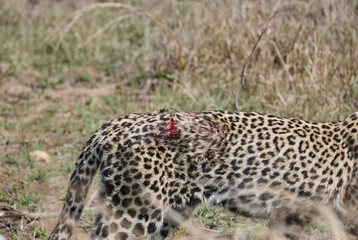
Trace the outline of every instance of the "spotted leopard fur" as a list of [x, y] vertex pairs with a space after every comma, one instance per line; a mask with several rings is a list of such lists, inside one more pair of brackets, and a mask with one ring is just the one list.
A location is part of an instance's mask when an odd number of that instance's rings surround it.
[[[49, 239], [54, 240], [70, 239], [74, 227], [81, 214], [87, 193], [94, 175], [99, 167], [102, 178], [99, 188], [99, 211], [91, 234], [94, 239], [163, 239], [181, 223], [170, 218], [170, 211], [174, 210], [182, 215], [182, 221], [189, 217], [197, 204], [202, 203], [222, 206], [238, 213], [271, 218], [281, 210], [294, 214], [299, 211], [303, 203], [300, 199], [310, 199], [325, 205], [331, 206], [345, 222], [349, 221], [347, 209], [358, 209], [358, 180], [357, 171], [358, 149], [358, 112], [342, 121], [330, 123], [316, 123], [264, 114], [222, 111], [212, 111], [193, 113], [172, 110], [146, 114], [134, 114], [123, 116], [102, 125], [87, 142], [72, 174], [65, 204], [58, 222]], [[357, 227], [354, 221], [350, 224], [353, 234]]]

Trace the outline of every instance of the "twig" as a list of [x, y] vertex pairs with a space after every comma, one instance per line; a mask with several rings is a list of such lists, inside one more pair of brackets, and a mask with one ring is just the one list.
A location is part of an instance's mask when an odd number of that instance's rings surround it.
[[240, 111], [240, 108], [238, 102], [239, 93], [243, 85], [246, 80], [246, 70], [251, 60], [251, 58], [261, 39], [268, 29], [271, 28], [270, 24], [274, 18], [276, 18], [278, 14], [287, 10], [282, 8], [278, 10], [267, 20], [264, 26], [261, 30], [261, 32], [256, 41], [252, 49], [243, 66], [241, 73], [241, 80], [238, 88], [236, 92], [235, 101], [237, 111]]
[[113, 26], [114, 23], [117, 23], [121, 21], [130, 17], [129, 13], [128, 15], [121, 16], [114, 19], [109, 22], [101, 28], [96, 31], [97, 32], [87, 38], [87, 40], [78, 47], [81, 48], [88, 44], [92, 39], [99, 35], [106, 30], [112, 26]]
[[33, 221], [34, 219], [33, 217], [29, 216], [26, 214], [13, 208], [9, 206], [3, 205], [1, 205], [0, 208], [0, 219], [10, 218], [13, 219], [19, 219], [24, 218], [29, 222]]
[[121, 8], [126, 9], [138, 15], [141, 15], [145, 17], [156, 24], [157, 25], [169, 36], [167, 26], [160, 21], [149, 14], [145, 12], [142, 12], [132, 6], [128, 4], [116, 3], [112, 2], [108, 2], [106, 3], [96, 3], [83, 8], [74, 12], [72, 20], [70, 22], [64, 29], [60, 34], [59, 39], [55, 47], [55, 51], [58, 50], [65, 37], [72, 27], [85, 12], [89, 12], [96, 9], [103, 8]]
[[92, 193], [86, 205], [85, 206], [86, 209], [90, 208], [89, 207], [94, 201], [98, 194], [98, 190], [96, 190], [96, 191]]
[[31, 213], [25, 212], [23, 213], [28, 215], [26, 216], [28, 216], [35, 219], [35, 220], [39, 218], [49, 218], [58, 217], [60, 214], [60, 212], [45, 212]]
[[[5, 224], [0, 222], [0, 226], [3, 226], [3, 228], [5, 228], [9, 231], [11, 231], [11, 229]], [[0, 228], [1, 228], [2, 227], [0, 227]], [[1, 239], [1, 238], [0, 237], [0, 239]]]
[[3, 219], [8, 218], [13, 219], [15, 220], [24, 218], [26, 221], [31, 222], [38, 219], [39, 218], [49, 218], [57, 216], [61, 213], [57, 212], [41, 212], [33, 213], [22, 211], [17, 210], [12, 207], [5, 205], [0, 205], [0, 220]]

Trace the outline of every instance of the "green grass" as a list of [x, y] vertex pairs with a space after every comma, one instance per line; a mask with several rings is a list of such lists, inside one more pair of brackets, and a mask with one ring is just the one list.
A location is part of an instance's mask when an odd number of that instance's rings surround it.
[[203, 206], [198, 208], [195, 213], [195, 223], [204, 227], [208, 229], [214, 230], [224, 235], [232, 235], [239, 234], [240, 237], [244, 239], [260, 239], [260, 236], [263, 235], [260, 231], [257, 231], [258, 228], [267, 227], [267, 220], [257, 219], [253, 219], [248, 221], [243, 217], [217, 207], [207, 207]]
[[47, 238], [47, 233], [45, 232], [43, 228], [37, 228], [34, 226], [32, 226], [32, 229], [33, 235], [35, 239], [38, 238], [42, 240], [47, 239], [46, 236]]
[[40, 169], [39, 171], [33, 172], [30, 174], [29, 179], [30, 181], [34, 180], [39, 181], [44, 181], [50, 177], [48, 171], [49, 170], [42, 170]]
[[3, 191], [0, 195], [0, 202], [5, 202], [10, 205], [14, 205], [18, 207], [20, 209], [27, 209], [31, 211], [34, 211], [38, 209], [44, 199], [44, 198], [41, 194], [37, 193], [28, 193], [26, 189], [27, 188], [23, 188], [16, 186], [2, 186]]

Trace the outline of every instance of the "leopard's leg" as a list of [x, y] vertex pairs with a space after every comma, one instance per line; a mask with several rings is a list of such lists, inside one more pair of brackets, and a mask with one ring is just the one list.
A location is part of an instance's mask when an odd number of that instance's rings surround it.
[[143, 193], [143, 191], [140, 184], [136, 183], [130, 184], [122, 184], [118, 185], [111, 191], [106, 191], [106, 185], [105, 181], [102, 181], [99, 188], [99, 194], [98, 215], [91, 233], [92, 238], [97, 240], [102, 239], [147, 239], [149, 235], [156, 231], [161, 226], [163, 221], [162, 212], [162, 205], [159, 201], [156, 206], [151, 199], [150, 193]]
[[358, 212], [358, 156], [358, 146], [357, 141], [354, 141], [354, 136], [349, 143], [349, 148], [350, 150], [349, 155], [354, 162], [353, 165], [353, 170], [352, 177], [350, 183], [347, 187], [343, 201], [346, 211], [342, 218], [345, 223], [345, 226], [348, 232], [353, 235], [354, 239], [358, 239], [358, 218], [357, 220]]
[[253, 217], [269, 218], [269, 228], [290, 239], [296, 239], [301, 237], [304, 232], [304, 227], [309, 223], [311, 219], [320, 214], [318, 205], [313, 201], [307, 198], [298, 197], [290, 192], [280, 189], [254, 188], [247, 190], [243, 190], [235, 194], [228, 194], [232, 196], [224, 200], [217, 204], [241, 215]]
[[[164, 206], [163, 202], [154, 198], [152, 193], [145, 192], [138, 183], [125, 185], [123, 191], [123, 186], [118, 186], [119, 191], [105, 192], [103, 185], [100, 189], [99, 212], [91, 232], [91, 236], [96, 240], [103, 239], [162, 239], [175, 230], [182, 223], [190, 217], [195, 208], [196, 204], [188, 206], [176, 211]], [[102, 181], [101, 185], [105, 184]]]
[[345, 226], [348, 232], [353, 235], [357, 240], [358, 238], [358, 220], [356, 217], [358, 214], [358, 190], [357, 177], [354, 178], [356, 178], [347, 188], [343, 202], [346, 209], [347, 210], [345, 214], [341, 216], [342, 220], [345, 222]]
[[150, 239], [155, 239], [155, 240], [159, 239], [163, 239], [173, 232], [192, 215], [196, 207], [196, 205], [192, 205], [190, 206], [184, 207], [184, 208], [180, 210], [176, 210], [170, 209], [164, 213], [163, 217], [163, 221], [162, 224], [158, 230], [150, 236]]
[[[109, 202], [105, 208], [105, 212], [98, 215], [96, 219], [95, 225], [92, 230], [92, 234], [93, 239], [117, 239], [121, 240], [128, 239], [148, 239], [157, 240], [166, 238], [171, 233], [175, 231], [180, 225], [183, 222], [189, 218], [191, 214], [185, 214], [179, 213], [179, 217], [175, 219], [172, 219], [173, 214], [157, 214], [162, 210], [153, 208], [149, 208], [149, 210], [140, 209], [141, 213], [136, 216], [130, 216], [131, 209], [115, 208]], [[188, 209], [187, 212], [192, 212], [194, 209]], [[108, 217], [108, 214], [113, 214], [113, 217]], [[159, 215], [154, 218], [153, 215]]]

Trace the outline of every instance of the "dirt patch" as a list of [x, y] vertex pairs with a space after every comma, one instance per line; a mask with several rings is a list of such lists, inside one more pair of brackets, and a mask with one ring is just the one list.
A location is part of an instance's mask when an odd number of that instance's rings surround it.
[[0, 85], [0, 106], [5, 107], [9, 107], [14, 104], [25, 104], [29, 101], [28, 100], [34, 97], [33, 90], [33, 86], [36, 82], [36, 79], [31, 76], [25, 75], [20, 77], [12, 78], [6, 78], [2, 80], [2, 85]]
[[75, 99], [82, 96], [100, 97], [112, 95], [117, 93], [117, 89], [115, 84], [108, 84], [110, 85], [105, 85], [97, 87], [91, 87], [83, 85], [76, 86], [68, 86], [64, 88], [58, 89], [46, 89], [45, 94], [48, 97], [52, 99], [61, 98], [65, 98], [69, 97], [71, 99]]
[[[63, 119], [63, 117], [69, 116], [73, 109], [74, 104], [80, 100], [80, 101], [86, 102], [87, 97], [91, 97], [92, 101], [95, 102], [104, 97], [117, 94], [118, 90], [116, 84], [109, 84], [96, 87], [85, 84], [79, 84], [62, 86], [61, 88], [45, 88], [44, 95], [39, 95], [33, 92], [36, 90], [31, 87], [32, 84], [18, 81], [8, 81], [0, 87], [0, 106], [4, 112], [0, 116], [0, 121], [17, 122], [21, 121], [23, 123], [33, 121], [39, 119], [47, 114], [48, 112], [60, 110], [59, 115], [59, 119]], [[16, 109], [16, 112], [12, 111]]]
[[32, 91], [33, 90], [29, 87], [23, 84], [14, 82], [9, 82], [11, 83], [6, 83], [2, 89], [1, 94], [6, 95], [9, 97], [17, 97], [22, 94], [30, 94]]
[[5, 170], [3, 167], [0, 167], [0, 183], [6, 184], [9, 180], [10, 181], [13, 183], [15, 180], [16, 182], [16, 179], [12, 179], [11, 181]]

